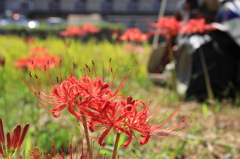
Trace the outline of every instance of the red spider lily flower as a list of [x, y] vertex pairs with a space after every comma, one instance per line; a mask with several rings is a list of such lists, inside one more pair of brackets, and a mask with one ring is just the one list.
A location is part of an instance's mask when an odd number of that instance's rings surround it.
[[172, 16], [170, 17], [163, 17], [159, 19], [157, 23], [153, 23], [149, 21], [147, 21], [150, 26], [155, 28], [159, 28], [161, 30], [157, 31], [152, 31], [152, 33], [156, 34], [160, 34], [166, 36], [164, 37], [169, 38], [173, 36], [176, 36], [179, 32], [181, 26], [179, 22], [174, 18], [176, 17], [172, 17]]
[[36, 56], [37, 54], [37, 56], [46, 55], [48, 53], [49, 49], [47, 48], [37, 46], [37, 47], [32, 48], [30, 51], [30, 55], [32, 56]]
[[20, 148], [24, 140], [24, 139], [29, 127], [29, 126], [28, 122], [27, 125], [26, 123], [22, 131], [21, 130], [21, 126], [19, 125], [16, 126], [13, 132], [12, 136], [11, 137], [9, 130], [6, 135], [7, 139], [7, 143], [6, 144], [4, 136], [4, 132], [2, 120], [0, 117], [0, 156], [2, 156], [4, 158], [8, 156], [8, 157], [12, 158], [17, 150], [18, 149]]
[[203, 33], [210, 30], [213, 30], [216, 29], [212, 26], [207, 24], [206, 23], [205, 19], [201, 18], [202, 19], [190, 19], [185, 25], [183, 22], [183, 26], [180, 32], [180, 33], [185, 34], [199, 33]]
[[80, 85], [78, 80], [74, 77], [70, 77], [65, 80], [59, 85], [55, 85], [52, 90], [51, 94], [47, 94], [43, 93], [41, 95], [41, 99], [43, 99], [45, 98], [49, 100], [49, 99], [53, 100], [48, 104], [53, 104], [52, 110], [52, 114], [54, 117], [58, 117], [59, 115], [55, 113], [57, 113], [64, 109], [66, 107], [68, 107], [69, 112], [77, 118], [79, 119], [81, 115], [79, 110], [75, 110], [78, 109], [74, 107], [75, 103], [76, 102], [80, 103], [82, 101], [78, 101], [80, 100], [86, 96], [87, 96], [86, 93], [85, 89]]
[[149, 34], [145, 34], [140, 31], [139, 29], [135, 28], [129, 28], [131, 29], [127, 29], [122, 36], [119, 37], [120, 40], [125, 41], [139, 42], [146, 41], [149, 37], [150, 35]]
[[[93, 111], [92, 111], [88, 109], [89, 107], [85, 108], [88, 110], [83, 110], [84, 113], [89, 120], [89, 123], [88, 123], [90, 131], [103, 130], [105, 131], [101, 134], [101, 135], [98, 140], [98, 142], [101, 146], [105, 146], [106, 145], [103, 141], [110, 131], [112, 129], [114, 130], [115, 134], [121, 133], [125, 133], [130, 138], [122, 145], [126, 147], [131, 143], [133, 133], [132, 132], [135, 127], [140, 127], [133, 121], [137, 118], [134, 118], [137, 113], [137, 109], [144, 103], [141, 101], [135, 101], [130, 97], [127, 98], [127, 100], [124, 96], [120, 96], [123, 98], [118, 98], [119, 102], [116, 102], [116, 99], [109, 101], [104, 101], [96, 103], [93, 102], [89, 104], [97, 109]], [[130, 127], [132, 128], [130, 131]], [[143, 125], [143, 123], [140, 124]], [[135, 124], [135, 126], [132, 125]]]
[[[101, 105], [100, 110], [96, 110], [97, 113], [92, 112], [87, 114], [89, 116], [89, 128], [91, 131], [100, 130], [105, 130], [99, 138], [98, 142], [101, 146], [105, 146], [104, 139], [112, 128], [116, 134], [124, 134], [128, 136], [127, 141], [122, 145], [127, 148], [131, 142], [133, 138], [136, 138], [140, 145], [145, 145], [153, 135], [154, 136], [162, 138], [169, 138], [179, 134], [180, 133], [187, 130], [196, 123], [190, 124], [190, 117], [182, 120], [164, 129], [162, 127], [168, 124], [175, 116], [179, 108], [179, 107], [168, 117], [165, 120], [161, 121], [166, 114], [168, 110], [161, 116], [151, 123], [150, 120], [153, 116], [157, 116], [160, 108], [156, 108], [156, 110], [151, 115], [149, 112], [149, 105], [147, 106], [144, 102], [139, 100], [135, 100], [131, 97], [121, 99], [119, 102], [113, 101], [107, 101]], [[138, 136], [142, 139], [138, 139], [137, 134], [141, 134]]]
[[33, 44], [34, 43], [34, 39], [30, 37], [28, 37], [24, 39], [25, 43], [28, 44]]
[[101, 31], [101, 29], [97, 28], [93, 25], [89, 24], [83, 24], [81, 28], [84, 32], [88, 33], [93, 34], [97, 33]]
[[19, 68], [34, 69], [41, 69], [43, 70], [45, 65], [49, 64], [49, 67], [54, 67], [59, 64], [55, 61], [59, 61], [59, 58], [55, 56], [51, 55], [46, 55], [42, 56], [38, 57], [39, 56], [29, 57], [21, 58], [15, 63], [15, 67]]
[[104, 139], [108, 134], [113, 127], [113, 130], [116, 126], [121, 124], [122, 123], [121, 112], [118, 108], [119, 104], [118, 102], [107, 101], [103, 101], [100, 103], [90, 103], [97, 109], [94, 113], [94, 111], [90, 111], [84, 110], [84, 114], [86, 115], [89, 120], [89, 129], [92, 133], [93, 132], [97, 130], [104, 130], [104, 131], [101, 135], [98, 140], [99, 145], [104, 146], [107, 144], [103, 142]]
[[108, 83], [109, 82], [104, 83], [102, 78], [96, 77], [93, 81], [90, 77], [86, 76], [83, 76], [80, 80], [81, 86], [84, 87], [87, 93], [88, 94], [87, 99], [89, 99], [93, 98], [99, 100], [103, 100], [112, 98], [112, 97], [117, 95], [117, 93], [118, 93], [125, 82], [126, 78], [126, 76], [125, 75], [119, 86], [122, 86], [120, 87], [116, 87], [118, 88], [114, 91], [113, 91], [110, 89], [113, 85], [113, 81]]
[[67, 27], [65, 31], [61, 31], [59, 34], [62, 36], [68, 37], [77, 36], [84, 36], [88, 33], [81, 28], [77, 26], [70, 26], [68, 27]]
[[[73, 115], [80, 120], [81, 114], [86, 112], [82, 111], [83, 107], [87, 107], [86, 105], [92, 101], [96, 101], [107, 100], [114, 97], [121, 90], [125, 83], [128, 75], [124, 75], [124, 77], [116, 88], [115, 90], [110, 89], [114, 86], [114, 79], [116, 75], [116, 71], [109, 73], [109, 77], [112, 73], [112, 80], [109, 82], [103, 82], [103, 79], [98, 77], [94, 78], [93, 76], [94, 72], [91, 72], [90, 68], [86, 64], [87, 75], [93, 74], [90, 76], [85, 75], [78, 80], [71, 72], [71, 76], [65, 79], [64, 80], [60, 72], [57, 78], [57, 82], [54, 81], [48, 69], [45, 67], [44, 71], [47, 74], [49, 83], [51, 84], [50, 89], [45, 89], [50, 87], [41, 85], [39, 87], [39, 83], [43, 83], [38, 75], [32, 76], [30, 73], [30, 77], [31, 83], [28, 82], [24, 79], [25, 82], [29, 88], [36, 96], [39, 100], [43, 107], [52, 112], [53, 117], [58, 117], [59, 115], [58, 113], [67, 107], [69, 112]], [[51, 109], [48, 108], [47, 104], [51, 105]], [[92, 64], [94, 68], [94, 63], [92, 63]], [[43, 77], [44, 80], [47, 77]]]
[[[44, 108], [52, 112], [54, 117], [59, 117], [59, 112], [67, 107], [69, 112], [77, 118], [81, 122], [92, 132], [99, 130], [104, 131], [98, 138], [98, 145], [105, 146], [104, 140], [111, 130], [113, 130], [115, 134], [125, 134], [128, 138], [123, 145], [124, 147], [128, 147], [134, 137], [141, 145], [146, 144], [152, 136], [164, 138], [172, 137], [192, 127], [196, 123], [188, 124], [190, 117], [176, 122], [166, 128], [162, 128], [166, 125], [170, 123], [178, 111], [179, 107], [168, 117], [164, 121], [167, 111], [153, 122], [153, 117], [158, 115], [160, 108], [157, 107], [151, 115], [149, 110], [150, 110], [151, 103], [147, 105], [147, 104], [140, 100], [135, 100], [131, 97], [125, 97], [124, 95], [118, 94], [126, 82], [126, 74], [115, 90], [111, 89], [114, 84], [114, 79], [116, 75], [116, 71], [110, 71], [109, 74], [112, 74], [112, 78], [111, 82], [104, 82], [103, 78], [95, 77], [94, 72], [94, 62], [92, 69], [87, 64], [83, 77], [77, 79], [74, 75], [74, 71], [72, 70], [69, 77], [63, 80], [62, 73], [59, 72], [55, 82], [49, 71], [48, 67], [44, 68], [45, 73], [44, 80], [49, 81], [46, 83], [51, 84], [50, 87], [43, 84], [43, 80], [36, 74], [29, 74], [30, 78], [30, 83], [25, 79], [23, 79], [26, 84], [35, 95]], [[52, 105], [50, 110], [47, 105]], [[86, 130], [85, 134], [89, 135]]]
[[[188, 118], [182, 117], [179, 121], [179, 117], [178, 115], [176, 116], [177, 111], [178, 113], [179, 105], [172, 113], [172, 114], [162, 121], [160, 120], [164, 118], [164, 117], [168, 111], [168, 109], [167, 108], [166, 112], [162, 115], [156, 120], [152, 122], [150, 122], [150, 120], [153, 116], [157, 116], [158, 114], [158, 108], [153, 114], [149, 114], [149, 108], [144, 108], [138, 116], [139, 120], [138, 120], [140, 123], [134, 129], [142, 133], [141, 137], [144, 139], [140, 140], [139, 141], [141, 145], [143, 145], [147, 143], [152, 136], [163, 138], [168, 138], [173, 137], [187, 130], [193, 126], [197, 121], [193, 123], [191, 123], [190, 118], [191, 120], [191, 116], [187, 117]], [[170, 124], [170, 126], [163, 128], [168, 123], [173, 121], [175, 119], [174, 118], [178, 119], [172, 123], [174, 124]], [[144, 123], [141, 124], [141, 121], [142, 122]]]
[[44, 66], [48, 64], [50, 68], [51, 67], [54, 67], [59, 64], [55, 61], [59, 61], [59, 58], [56, 56], [51, 55], [47, 54], [49, 49], [42, 47], [34, 47], [34, 48], [30, 50], [30, 55], [32, 56], [28, 57], [20, 58], [19, 60], [15, 62], [15, 67], [19, 68], [23, 68], [27, 70], [30, 69], [44, 69]]
[[114, 118], [114, 122], [113, 126], [115, 133], [125, 133], [128, 137], [127, 141], [123, 144], [124, 147], [128, 147], [132, 140], [133, 136], [136, 138], [134, 131], [136, 131], [142, 135], [140, 136], [144, 138], [143, 140], [145, 141], [139, 140], [139, 141], [142, 146], [143, 142], [148, 140], [150, 137], [149, 125], [147, 122], [147, 114], [144, 102], [139, 100], [133, 100], [132, 96], [127, 98], [120, 101], [116, 114], [118, 118]]

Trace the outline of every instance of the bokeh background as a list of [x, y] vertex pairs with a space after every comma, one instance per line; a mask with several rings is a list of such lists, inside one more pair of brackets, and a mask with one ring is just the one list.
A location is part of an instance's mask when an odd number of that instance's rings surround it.
[[[186, 54], [181, 47], [185, 41], [189, 42], [193, 34], [188, 36], [177, 36], [170, 44], [177, 55], [175, 59], [170, 59], [167, 64], [161, 65], [161, 71], [151, 71], [150, 66], [157, 67], [164, 51], [169, 52], [169, 41], [163, 34], [159, 35], [154, 45], [154, 35], [151, 31], [157, 29], [149, 26], [149, 22], [158, 22], [160, 7], [165, 8], [163, 17], [177, 16], [178, 11], [182, 11], [180, 5], [185, 3], [186, 9], [186, 1], [168, 0], [165, 7], [162, 7], [164, 0], [124, 0], [120, 1], [114, 0], [0, 0], [0, 117], [3, 121], [5, 131], [12, 131], [17, 124], [23, 125], [28, 122], [31, 126], [21, 148], [28, 156], [30, 150], [36, 147], [44, 151], [51, 151], [53, 138], [57, 149], [63, 148], [67, 149], [67, 140], [72, 140], [73, 144], [77, 144], [84, 135], [77, 121], [66, 111], [61, 112], [61, 116], [57, 118], [52, 117], [51, 113], [43, 108], [24, 82], [23, 77], [30, 85], [29, 71], [41, 74], [41, 67], [33, 69], [30, 61], [24, 59], [48, 55], [62, 59], [61, 70], [64, 75], [68, 76], [74, 61], [75, 65], [74, 70], [76, 75], [79, 79], [82, 75], [80, 70], [94, 61], [97, 74], [102, 77], [104, 71], [106, 75], [109, 69], [109, 59], [112, 58], [111, 67], [118, 70], [115, 83], [119, 83], [125, 73], [129, 72], [129, 78], [121, 93], [127, 96], [131, 95], [137, 99], [145, 101], [152, 101], [151, 109], [162, 106], [159, 116], [169, 108], [168, 116], [180, 104], [179, 115], [188, 117], [191, 113], [192, 122], [199, 120], [193, 127], [177, 136], [170, 138], [162, 138], [152, 137], [147, 145], [141, 146], [137, 141], [133, 141], [128, 148], [120, 148], [118, 158], [125, 159], [210, 159], [214, 158], [221, 159], [240, 159], [240, 124], [239, 67], [239, 49], [236, 41], [215, 39], [232, 39], [231, 34], [219, 28], [213, 32], [200, 34], [208, 45], [209, 44], [205, 37], [210, 36], [212, 40], [211, 46], [219, 45], [225, 47], [212, 48], [207, 45], [202, 45], [203, 50], [207, 64], [207, 71], [210, 75], [210, 80], [214, 96], [210, 98], [207, 90], [202, 67], [200, 57], [190, 55], [199, 53], [200, 49]], [[207, 24], [217, 23], [224, 24], [220, 21], [215, 20], [224, 2], [217, 2], [218, 7], [210, 8], [210, 11], [206, 9], [207, 2], [201, 1], [198, 7], [190, 9], [196, 17], [187, 18], [204, 18]], [[89, 24], [100, 30], [96, 32], [89, 32], [81, 36], [61, 34], [70, 26], [80, 27]], [[129, 28], [136, 28], [149, 37], [136, 42], [120, 38]], [[105, 140], [107, 146], [100, 148], [99, 153], [110, 158], [113, 148], [114, 138], [112, 133]], [[189, 68], [194, 69], [196, 65], [200, 67], [200, 71], [188, 74]], [[56, 74], [57, 67], [53, 66], [50, 70], [52, 74]], [[181, 90], [175, 89], [174, 82], [179, 87], [183, 85], [185, 89]], [[238, 28], [238, 22], [233, 22], [231, 29]], [[173, 70], [179, 71], [176, 77], [172, 74]], [[96, 141], [94, 150], [98, 151], [99, 147]], [[126, 138], [122, 137], [119, 143], [124, 143]], [[175, 65], [181, 56], [182, 61]], [[189, 62], [188, 58], [192, 58], [193, 63]], [[225, 56], [220, 56], [217, 51], [223, 54]], [[182, 70], [177, 70], [178, 65]], [[192, 43], [200, 43], [199, 40]], [[235, 16], [238, 20], [240, 16]]]

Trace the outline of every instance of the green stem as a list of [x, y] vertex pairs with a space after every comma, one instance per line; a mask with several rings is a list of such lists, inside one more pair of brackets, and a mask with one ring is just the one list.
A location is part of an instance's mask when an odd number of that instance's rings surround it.
[[0, 71], [1, 77], [0, 75], [0, 80], [2, 81], [0, 85], [1, 92], [0, 93], [0, 100], [2, 96], [3, 104], [5, 121], [9, 122], [7, 123], [7, 127], [9, 127], [10, 123], [9, 116], [10, 109], [8, 105], [6, 104], [8, 103], [7, 98], [7, 92], [6, 87], [7, 89], [6, 85], [8, 84], [6, 78], [6, 71], [4, 65], [3, 67]]
[[118, 147], [120, 137], [120, 133], [117, 133], [117, 134], [115, 142], [114, 149], [112, 157], [112, 159], [116, 159]]
[[214, 98], [214, 97], [211, 85], [210, 78], [208, 72], [206, 63], [203, 52], [201, 45], [199, 49], [200, 58], [203, 70], [205, 80], [208, 97], [208, 100], [213, 100]]
[[84, 130], [86, 134], [85, 135], [87, 143], [89, 155], [89, 158], [92, 159], [92, 153], [93, 155], [92, 150], [90, 139], [88, 133], [89, 135], [88, 130], [88, 128], [86, 122], [86, 117], [84, 116], [82, 116], [82, 118], [85, 123], [83, 123]]

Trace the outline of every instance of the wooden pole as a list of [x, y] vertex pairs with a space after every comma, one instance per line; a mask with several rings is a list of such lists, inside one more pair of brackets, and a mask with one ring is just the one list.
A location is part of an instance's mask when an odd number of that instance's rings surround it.
[[[162, 0], [159, 10], [158, 19], [164, 16], [165, 8], [166, 8], [167, 0]], [[159, 34], [154, 34], [152, 48], [153, 49], [157, 48], [158, 44], [159, 36]], [[157, 32], [159, 32], [160, 28], [157, 28]]]

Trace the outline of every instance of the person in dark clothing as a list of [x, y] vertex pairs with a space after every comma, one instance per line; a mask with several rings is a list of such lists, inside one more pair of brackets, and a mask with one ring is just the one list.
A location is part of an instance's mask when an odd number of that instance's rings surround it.
[[175, 18], [179, 21], [183, 20], [184, 19], [189, 19], [190, 11], [190, 0], [182, 0], [178, 2], [175, 14]]
[[175, 14], [176, 19], [180, 21], [185, 19], [196, 18], [202, 18], [206, 19], [207, 22], [212, 22], [214, 19], [216, 12], [218, 8], [218, 0], [182, 0], [178, 2]]

